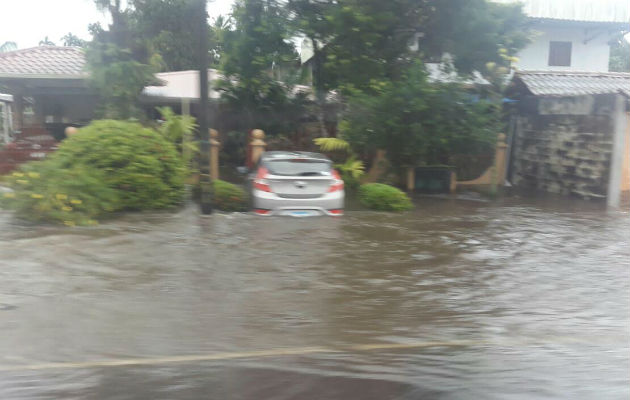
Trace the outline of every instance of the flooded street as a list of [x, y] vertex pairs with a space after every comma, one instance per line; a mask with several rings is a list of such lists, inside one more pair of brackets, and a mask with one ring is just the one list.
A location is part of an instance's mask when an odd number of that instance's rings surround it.
[[172, 214], [135, 214], [92, 228], [29, 227], [0, 212], [0, 398], [5, 399], [330, 399], [624, 399], [630, 398], [630, 213], [608, 212], [588, 203], [537, 202], [509, 199], [496, 203], [422, 198], [413, 212], [400, 214], [352, 211], [342, 218], [266, 218], [243, 214], [217, 214], [201, 217], [193, 206]]

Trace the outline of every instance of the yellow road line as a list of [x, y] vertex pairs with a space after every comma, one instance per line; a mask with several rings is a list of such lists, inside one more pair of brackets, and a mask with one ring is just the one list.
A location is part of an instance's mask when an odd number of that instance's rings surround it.
[[[192, 355], [168, 356], [148, 358], [141, 358], [98, 360], [79, 362], [62, 362], [44, 363], [24, 365], [0, 366], [0, 372], [19, 371], [29, 371], [57, 369], [71, 369], [107, 367], [154, 365], [208, 361], [216, 361], [247, 358], [253, 358], [324, 353], [349, 352], [356, 352], [376, 350], [387, 350], [421, 348], [438, 347], [457, 347], [493, 344], [501, 346], [506, 345], [517, 345], [521, 346], [530, 344], [551, 342], [549, 340], [535, 339], [534, 338], [522, 340], [492, 341], [474, 340], [430, 341], [423, 342], [363, 344], [337, 348], [323, 347], [311, 347], [289, 348], [241, 352], [228, 352], [208, 354]], [[579, 342], [579, 339], [570, 337], [559, 337], [555, 339], [561, 339], [566, 342]], [[560, 340], [556, 340], [553, 342], [563, 342]]]

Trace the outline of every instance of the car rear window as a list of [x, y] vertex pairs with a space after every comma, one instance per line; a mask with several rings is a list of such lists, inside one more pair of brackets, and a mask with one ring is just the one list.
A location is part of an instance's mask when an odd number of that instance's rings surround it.
[[330, 162], [324, 160], [308, 159], [286, 159], [284, 160], [272, 160], [265, 162], [265, 166], [271, 174], [275, 175], [298, 176], [329, 176], [331, 173], [331, 167]]

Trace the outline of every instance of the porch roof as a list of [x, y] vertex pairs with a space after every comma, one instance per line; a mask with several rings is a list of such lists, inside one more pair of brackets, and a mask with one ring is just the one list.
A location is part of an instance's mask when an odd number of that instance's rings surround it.
[[541, 96], [574, 96], [598, 94], [621, 93], [630, 97], [630, 73], [607, 73], [585, 72], [567, 72], [545, 71], [528, 71], [526, 72], [519, 72], [515, 75], [514, 80], [516, 84], [522, 83], [531, 94]]

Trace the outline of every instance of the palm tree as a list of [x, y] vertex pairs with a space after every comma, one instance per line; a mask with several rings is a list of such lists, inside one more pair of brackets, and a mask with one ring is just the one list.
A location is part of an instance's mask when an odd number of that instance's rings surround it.
[[49, 39], [47, 35], [44, 39], [39, 42], [39, 46], [53, 46], [56, 44], [50, 40]]
[[15, 42], [7, 41], [0, 45], [0, 53], [5, 52], [12, 51], [17, 49], [17, 45]]

